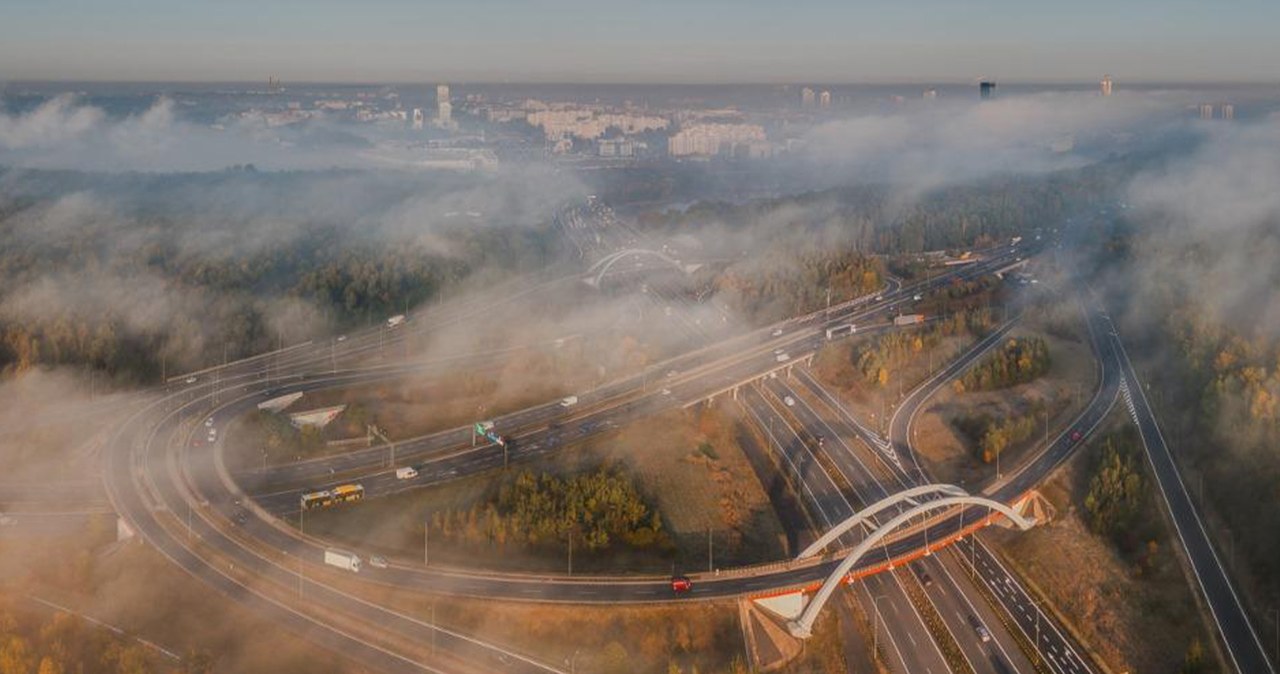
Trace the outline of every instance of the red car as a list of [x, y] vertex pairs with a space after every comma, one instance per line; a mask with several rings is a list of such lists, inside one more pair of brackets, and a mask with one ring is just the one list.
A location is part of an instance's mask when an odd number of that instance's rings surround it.
[[673, 592], [680, 594], [689, 592], [692, 588], [692, 582], [688, 577], [682, 576], [677, 576], [672, 578], [671, 585]]
[[1083, 438], [1083, 434], [1078, 430], [1073, 430], [1070, 436], [1070, 438], [1073, 443], [1078, 442]]

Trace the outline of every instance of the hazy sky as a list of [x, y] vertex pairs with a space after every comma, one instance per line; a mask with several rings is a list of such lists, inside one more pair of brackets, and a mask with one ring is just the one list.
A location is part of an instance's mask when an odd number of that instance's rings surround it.
[[290, 80], [340, 81], [483, 80], [718, 82], [825, 81], [966, 81], [981, 74], [1009, 81], [1096, 80], [1104, 71], [1123, 81], [1280, 81], [1280, 3], [1273, 0], [1196, 1], [1190, 0], [829, 0], [629, 0], [205, 0], [0, 0], [0, 79], [259, 80], [271, 74]]

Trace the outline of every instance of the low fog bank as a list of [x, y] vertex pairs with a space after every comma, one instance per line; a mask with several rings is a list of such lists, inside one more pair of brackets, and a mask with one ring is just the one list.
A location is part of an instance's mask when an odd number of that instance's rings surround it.
[[32, 477], [43, 481], [96, 479], [98, 463], [97, 448], [119, 413], [140, 400], [135, 395], [117, 391], [106, 391], [102, 378], [64, 370], [35, 370], [0, 381], [0, 484], [27, 484]]
[[539, 269], [554, 260], [561, 244], [550, 223], [555, 210], [585, 191], [575, 179], [537, 167], [513, 167], [487, 176], [358, 171], [260, 173], [252, 171], [144, 175], [0, 169], [0, 368], [24, 369], [37, 364], [82, 363], [113, 372], [131, 371], [133, 378], [148, 378], [220, 361], [225, 347], [235, 357], [369, 323], [430, 300], [444, 290], [456, 296], [479, 279], [492, 281]]

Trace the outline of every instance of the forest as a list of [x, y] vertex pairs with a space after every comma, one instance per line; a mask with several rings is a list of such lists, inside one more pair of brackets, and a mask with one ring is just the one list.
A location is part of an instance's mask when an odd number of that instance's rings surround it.
[[[40, 365], [86, 366], [123, 382], [143, 382], [263, 351], [348, 327], [366, 325], [430, 300], [483, 274], [495, 277], [544, 267], [559, 244], [547, 220], [522, 220], [506, 211], [520, 209], [522, 199], [499, 194], [486, 204], [483, 185], [420, 183], [409, 177], [342, 172], [261, 174], [242, 170], [203, 174], [109, 175], [0, 169], [0, 371], [19, 372]], [[439, 212], [445, 208], [485, 208], [482, 221]]]
[[206, 674], [212, 670], [215, 661], [207, 652], [188, 653], [178, 667], [160, 667], [155, 664], [159, 656], [146, 646], [88, 623], [79, 617], [59, 612], [46, 619], [37, 618], [34, 614], [9, 610], [0, 598], [0, 674], [79, 674], [93, 672], [105, 674], [149, 674], [153, 672], [170, 671], [182, 674]]
[[1039, 428], [1043, 428], [1044, 411], [1043, 405], [1036, 403], [1027, 412], [1014, 416], [996, 417], [985, 415], [958, 418], [953, 423], [962, 434], [971, 440], [976, 456], [984, 463], [991, 463], [1008, 448], [1031, 437]]
[[731, 266], [716, 276], [713, 283], [720, 299], [752, 324], [761, 325], [821, 309], [826, 306], [828, 294], [833, 305], [880, 289], [883, 279], [883, 264], [881, 260], [852, 250], [838, 250], [782, 245], [776, 245], [768, 251], [752, 259]]
[[591, 551], [602, 551], [624, 546], [635, 548], [666, 547], [671, 545], [659, 514], [648, 506], [632, 484], [620, 472], [602, 467], [590, 472], [564, 477], [524, 470], [502, 486], [494, 499], [468, 508], [432, 513], [431, 531], [448, 539], [467, 544], [511, 545], [532, 547], [563, 546], [572, 538], [576, 547]]
[[1074, 212], [1091, 210], [1096, 204], [1111, 201], [1116, 185], [1112, 167], [1095, 166], [1034, 176], [997, 176], [977, 182], [938, 188], [908, 199], [886, 185], [846, 186], [796, 195], [738, 203], [702, 200], [683, 210], [650, 211], [639, 216], [639, 227], [652, 232], [675, 233], [693, 226], [717, 224], [733, 231], [750, 231], [756, 239], [792, 237], [808, 239], [829, 236], [834, 229], [849, 248], [867, 253], [894, 255], [938, 250], [978, 248], [1008, 241], [1011, 237], [1028, 234], [1050, 223], [1059, 223]]
[[1047, 342], [1041, 337], [1019, 337], [1009, 339], [1000, 347], [966, 372], [956, 385], [957, 391], [986, 391], [1006, 388], [1032, 381], [1049, 371], [1051, 363]]

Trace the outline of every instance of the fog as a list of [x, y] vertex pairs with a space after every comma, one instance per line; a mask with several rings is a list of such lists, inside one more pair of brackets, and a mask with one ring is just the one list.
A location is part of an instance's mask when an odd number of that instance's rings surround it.
[[1028, 175], [1081, 166], [1113, 155], [1159, 144], [1189, 119], [1188, 107], [1203, 99], [1204, 94], [1191, 91], [1118, 92], [1107, 98], [1092, 92], [1054, 92], [1019, 94], [980, 102], [945, 99], [906, 100], [888, 112], [859, 115], [822, 124], [803, 136], [803, 158], [822, 170], [827, 180], [886, 182], [911, 197], [931, 188], [976, 180], [996, 174]]
[[1272, 338], [1280, 335], [1280, 297], [1274, 292], [1280, 273], [1280, 165], [1280, 118], [1270, 117], [1253, 123], [1209, 126], [1197, 151], [1136, 175], [1127, 191], [1139, 240], [1139, 259], [1144, 265], [1138, 277], [1146, 286], [1143, 291], [1159, 293], [1174, 288], [1189, 293], [1188, 299], [1215, 321], [1230, 322], [1249, 333], [1255, 329]]

